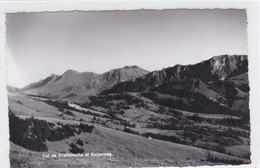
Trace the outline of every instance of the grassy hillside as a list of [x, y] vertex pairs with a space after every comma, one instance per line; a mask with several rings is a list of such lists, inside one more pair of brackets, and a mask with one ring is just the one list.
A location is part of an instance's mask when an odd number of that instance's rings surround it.
[[[90, 102], [83, 104], [73, 104], [60, 100], [42, 99], [35, 97], [11, 93], [9, 96], [9, 109], [13, 113], [27, 124], [23, 124], [24, 129], [20, 133], [26, 137], [42, 137], [43, 143], [46, 147], [45, 153], [112, 153], [112, 157], [65, 158], [53, 159], [42, 158], [42, 149], [38, 152], [31, 152], [32, 148], [24, 146], [31, 151], [24, 149], [19, 141], [11, 139], [11, 151], [12, 167], [19, 167], [17, 163], [29, 167], [35, 167], [37, 165], [44, 167], [76, 167], [80, 166], [97, 167], [160, 166], [188, 166], [205, 165], [228, 164], [242, 164], [250, 163], [250, 142], [249, 138], [250, 130], [243, 126], [244, 118], [236, 116], [221, 114], [196, 113], [179, 110], [169, 107], [162, 106], [153, 101], [149, 96], [144, 96], [138, 93], [116, 94], [90, 98]], [[93, 132], [82, 132], [78, 133], [79, 124], [89, 124], [94, 126]], [[173, 95], [158, 94], [159, 98], [168, 99], [175, 99]], [[53, 132], [58, 131], [60, 135], [56, 140], [54, 136], [48, 136]], [[44, 130], [47, 130], [50, 134], [46, 134]]]
[[[140, 166], [185, 166], [190, 165], [194, 166], [203, 165], [212, 165], [217, 163], [211, 163], [207, 161], [207, 151], [199, 148], [178, 144], [152, 139], [150, 140], [146, 138], [106, 128], [96, 127], [92, 133], [86, 133], [60, 141], [54, 142], [47, 142], [47, 146], [52, 150], [42, 153], [32, 152], [11, 143], [11, 155], [13, 155], [12, 159], [18, 162], [22, 162], [26, 163], [25, 159], [30, 160], [27, 164], [32, 166], [35, 165], [43, 165], [46, 167], [74, 167], [78, 166], [101, 167], [117, 167]], [[44, 159], [41, 155], [45, 153], [69, 153], [69, 143], [75, 143], [78, 139], [83, 140], [84, 153], [112, 153], [113, 157], [102, 157], [74, 158]], [[210, 153], [216, 158], [229, 160], [242, 160], [239, 158], [211, 151]], [[32, 156], [32, 158], [26, 156]], [[244, 160], [246, 164], [248, 162]]]

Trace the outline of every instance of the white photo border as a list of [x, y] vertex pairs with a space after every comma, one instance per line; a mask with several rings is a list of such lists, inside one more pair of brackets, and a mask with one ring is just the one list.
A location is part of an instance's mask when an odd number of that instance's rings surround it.
[[[29, 12], [49, 12], [72, 11], [88, 11], [111, 10], [125, 10], [148, 9], [162, 10], [163, 9], [246, 9], [247, 13], [248, 25], [247, 29], [248, 41], [249, 78], [250, 94], [250, 105], [251, 139], [251, 159], [252, 163], [248, 165], [233, 166], [231, 167], [252, 168], [260, 167], [260, 130], [260, 109], [258, 105], [260, 101], [260, 91], [259, 87], [260, 81], [260, 57], [259, 53], [260, 43], [259, 45], [260, 37], [259, 33], [260, 23], [259, 19], [260, 13], [259, 11], [260, 7], [260, 3], [256, 1], [255, 2], [235, 1], [228, 2], [218, 1], [203, 1], [199, 2], [191, 1], [159, 2], [154, 0], [148, 2], [128, 1], [92, 2], [85, 2], [81, 1], [75, 2], [68, 1], [58, 2], [59, 1], [53, 2], [47, 1], [43, 2], [37, 1], [18, 1], [0, 2], [0, 131], [1, 135], [0, 142], [1, 147], [0, 154], [0, 167], [3, 168], [10, 167], [9, 158], [9, 136], [8, 113], [8, 103], [6, 86], [7, 82], [7, 72], [8, 72], [5, 53], [5, 48], [6, 38], [5, 31], [6, 33], [5, 21], [6, 13]], [[231, 166], [213, 166], [219, 168], [229, 167]], [[202, 166], [206, 168], [211, 166]]]

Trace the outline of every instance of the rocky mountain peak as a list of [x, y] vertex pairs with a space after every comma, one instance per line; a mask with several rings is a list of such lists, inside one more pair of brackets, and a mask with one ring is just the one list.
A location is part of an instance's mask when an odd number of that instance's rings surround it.
[[139, 67], [135, 65], [130, 65], [132, 66], [124, 66], [123, 69], [130, 69], [139, 68]]
[[104, 89], [107, 89], [120, 82], [128, 81], [133, 80], [144, 75], [149, 72], [138, 67], [134, 65], [135, 66], [126, 66], [123, 68], [113, 69], [109, 71], [102, 74], [98, 74], [91, 72], [78, 72], [74, 70], [70, 69], [65, 72], [60, 76], [53, 74], [44, 79], [37, 82], [31, 84], [23, 88], [27, 93], [32, 94], [50, 95], [62, 97], [66, 97], [68, 95], [91, 94], [95, 94]]
[[78, 72], [74, 70], [70, 69], [68, 69], [62, 76], [67, 75], [71, 75], [79, 73]]
[[126, 81], [135, 80], [135, 79], [140, 77], [148, 73], [149, 72], [145, 70], [134, 65], [135, 66], [124, 66], [126, 67], [111, 70], [101, 75], [104, 80], [105, 78], [107, 86], [111, 86], [117, 83]]
[[49, 76], [53, 77], [55, 76], [59, 76], [53, 73]]

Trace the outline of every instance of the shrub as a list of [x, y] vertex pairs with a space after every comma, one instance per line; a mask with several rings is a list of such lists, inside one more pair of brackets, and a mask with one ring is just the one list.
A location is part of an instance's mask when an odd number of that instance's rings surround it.
[[81, 146], [83, 146], [83, 141], [80, 139], [78, 139], [76, 143], [77, 144]]
[[183, 141], [177, 137], [173, 136], [174, 135], [170, 136], [164, 135], [151, 133], [149, 132], [142, 134], [143, 136], [148, 137], [152, 137], [153, 139], [157, 139], [161, 140], [168, 141], [175, 143], [186, 144], [186, 143], [187, 142]]
[[75, 116], [71, 111], [67, 110], [63, 113], [71, 116]]
[[139, 135], [138, 131], [134, 131], [127, 127], [126, 128], [125, 126], [123, 131], [128, 133], [135, 134]]
[[207, 152], [207, 156], [206, 161], [214, 163], [221, 163], [235, 165], [239, 165], [244, 163], [243, 160], [235, 160], [221, 159], [218, 158], [213, 156], [213, 154], [212, 156], [208, 150]]
[[82, 148], [76, 147], [78, 146], [73, 143], [71, 143], [70, 146], [71, 148], [69, 150], [70, 152], [76, 154], [80, 153], [84, 153], [84, 149]]
[[200, 122], [204, 121], [203, 117], [201, 117], [197, 114], [193, 114], [192, 116], [187, 116], [187, 118], [196, 122]]

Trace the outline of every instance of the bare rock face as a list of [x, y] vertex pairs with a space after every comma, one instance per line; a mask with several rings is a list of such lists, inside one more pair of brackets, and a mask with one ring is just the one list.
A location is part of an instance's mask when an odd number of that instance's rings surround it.
[[205, 61], [199, 63], [194, 65], [177, 65], [173, 67], [165, 69], [164, 70], [167, 76], [168, 77], [176, 79], [198, 78], [206, 82], [218, 80], [225, 80], [226, 78], [238, 75], [248, 71], [247, 67], [248, 65], [247, 56], [243, 55], [240, 56], [236, 55], [223, 55], [221, 56], [217, 56]]
[[131, 92], [142, 91], [147, 91], [157, 87], [161, 85], [173, 82], [177, 80], [184, 80], [194, 78], [196, 78], [206, 83], [214, 81], [223, 80], [248, 72], [248, 61], [246, 55], [223, 55], [221, 56], [217, 56], [205, 61], [192, 65], [176, 65], [172, 67], [166, 68], [160, 71], [154, 71], [147, 74], [131, 82], [120, 83], [114, 86], [111, 90], [105, 91], [102, 93], [117, 92], [122, 92], [127, 91]]
[[229, 77], [235, 76], [243, 73], [248, 71], [248, 63], [247, 56], [243, 55], [239, 56], [235, 55], [234, 56], [226, 55], [222, 55], [224, 56], [220, 56], [214, 57], [206, 62], [206, 65], [209, 64], [209, 67], [208, 67], [212, 75], [210, 76], [214, 76], [216, 79], [217, 80], [223, 80]]

